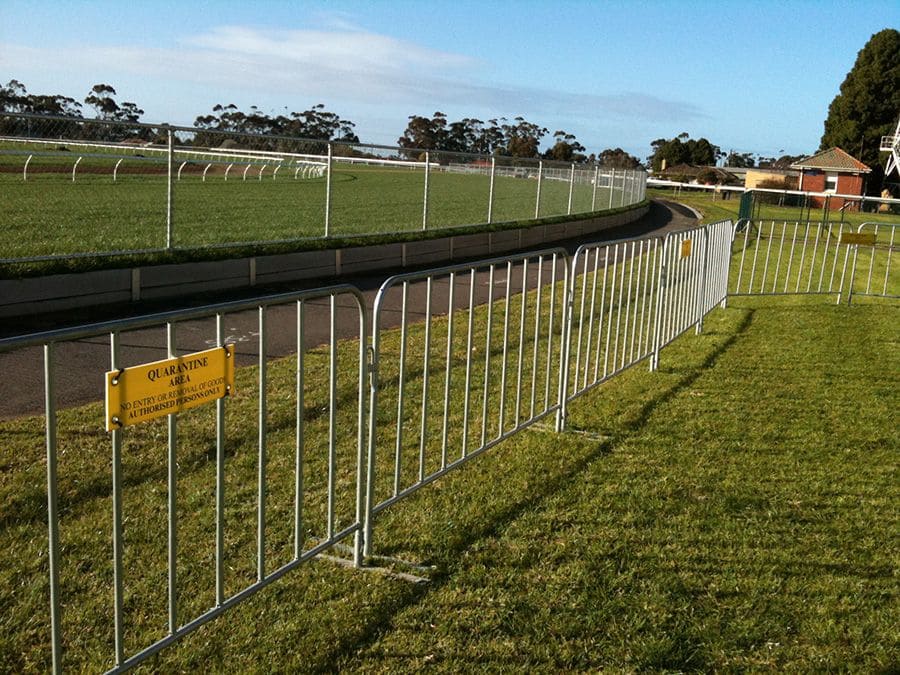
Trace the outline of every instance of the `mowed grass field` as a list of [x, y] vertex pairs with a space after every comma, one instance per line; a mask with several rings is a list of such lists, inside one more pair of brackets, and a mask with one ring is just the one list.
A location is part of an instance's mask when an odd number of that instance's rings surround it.
[[[25, 158], [15, 155], [18, 169], [0, 173], [0, 209], [4, 227], [0, 229], [0, 257], [9, 258], [163, 248], [166, 244], [167, 181], [164, 173], [146, 173], [148, 165], [161, 172], [165, 165], [132, 160], [122, 163], [116, 182], [111, 178], [115, 160], [84, 160], [72, 181], [71, 166], [77, 158], [68, 158], [68, 171], [60, 165], [52, 174], [35, 171], [24, 181], [20, 170]], [[226, 180], [221, 166], [203, 181], [200, 172], [186, 172], [173, 189], [173, 246], [192, 249], [212, 245], [318, 238], [325, 235], [326, 178], [293, 178], [294, 169], [287, 167], [274, 178], [271, 166], [259, 180], [257, 167], [251, 168], [245, 181], [242, 167], [236, 167]], [[422, 169], [336, 165], [332, 177], [330, 236], [342, 237], [416, 231], [423, 228], [425, 174]], [[433, 170], [429, 178], [428, 227], [433, 229], [488, 223], [489, 176], [446, 173]], [[534, 219], [538, 181], [524, 178], [496, 177], [491, 218], [494, 223]], [[568, 181], [542, 180], [539, 216], [565, 215], [568, 209]], [[592, 185], [579, 184], [573, 192], [572, 213], [589, 212], [594, 196]], [[595, 196], [598, 211], [609, 207], [609, 191], [601, 187]], [[616, 196], [616, 206], [621, 206], [621, 196]]]
[[[712, 190], [682, 190], [677, 192], [670, 189], [650, 188], [647, 195], [653, 198], [667, 199], [691, 206], [703, 215], [702, 222], [706, 223], [729, 219], [737, 222], [740, 206], [740, 194], [735, 193], [724, 199], [723, 194], [716, 195]], [[807, 218], [812, 222], [821, 222], [825, 214], [822, 209], [809, 209], [765, 203], [761, 203], [758, 210], [754, 207], [754, 217], [764, 221], [789, 222], [806, 222]], [[845, 223], [849, 225], [857, 226], [863, 223], [900, 224], [900, 214], [886, 213], [861, 212], [857, 210], [848, 210], [843, 213], [833, 209], [828, 212], [828, 221], [832, 223]]]
[[[894, 672], [900, 662], [900, 544], [897, 539], [900, 357], [900, 308], [874, 300], [836, 307], [821, 298], [739, 298], [708, 316], [702, 336], [685, 335], [664, 351], [656, 374], [640, 365], [578, 400], [570, 409], [570, 431], [560, 436], [543, 427], [520, 434], [384, 513], [377, 526], [377, 552], [427, 566], [427, 585], [340, 567], [326, 560], [312, 561], [148, 662], [150, 671], [317, 671], [416, 672], [427, 667], [440, 671], [691, 671], [742, 670]], [[60, 459], [63, 561], [63, 628], [69, 669], [97, 671], [109, 667], [112, 651], [109, 450], [99, 403], [62, 412], [60, 429], [71, 437]], [[0, 669], [12, 672], [47, 670], [49, 662], [46, 526], [42, 521], [43, 439], [40, 418], [21, 418], [0, 424]], [[130, 650], [162, 635], [165, 625], [164, 423], [137, 430], [125, 450], [126, 570], [141, 582], [126, 585], [126, 647]], [[214, 458], [206, 412], [197, 410], [179, 423], [182, 435], [196, 439], [179, 453], [180, 508], [197, 515], [197, 523], [185, 518], [179, 577], [186, 583], [182, 603], [202, 609], [210, 599]], [[255, 525], [254, 368], [243, 368], [229, 419], [239, 442], [228, 447], [228, 588], [252, 581]], [[271, 445], [271, 544], [290, 537], [290, 474], [290, 421], [274, 409]], [[292, 362], [269, 364], [270, 379], [290, 388]], [[326, 380], [311, 378], [311, 396], [326, 397]], [[396, 333], [385, 336], [388, 348], [396, 349]], [[310, 413], [310, 429], [324, 416]]]

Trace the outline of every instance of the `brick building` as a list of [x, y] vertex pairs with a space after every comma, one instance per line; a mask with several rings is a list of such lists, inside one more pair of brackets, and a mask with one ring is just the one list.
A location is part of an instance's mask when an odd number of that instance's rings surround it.
[[[799, 170], [800, 174], [798, 187], [799, 191], [850, 195], [864, 195], [865, 177], [872, 171], [869, 167], [839, 148], [833, 147], [792, 164], [790, 168]], [[830, 208], [842, 208], [847, 200], [840, 198], [830, 198]], [[815, 207], [823, 207], [825, 197], [810, 197], [811, 204]]]

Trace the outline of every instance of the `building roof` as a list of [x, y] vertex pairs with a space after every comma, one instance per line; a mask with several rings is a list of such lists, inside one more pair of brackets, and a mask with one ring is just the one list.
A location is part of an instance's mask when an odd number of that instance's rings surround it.
[[838, 147], [833, 147], [792, 164], [790, 168], [799, 169], [812, 169], [838, 171], [844, 172], [867, 173], [871, 172], [871, 168], [856, 159]]

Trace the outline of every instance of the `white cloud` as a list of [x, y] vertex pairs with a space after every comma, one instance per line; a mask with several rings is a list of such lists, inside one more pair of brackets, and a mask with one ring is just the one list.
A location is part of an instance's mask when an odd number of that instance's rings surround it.
[[685, 122], [705, 116], [699, 108], [689, 102], [664, 100], [645, 93], [600, 94], [561, 92], [551, 88], [489, 83], [480, 77], [486, 65], [471, 57], [427, 48], [418, 44], [356, 28], [348, 17], [338, 14], [330, 17], [328, 30], [269, 30], [243, 26], [222, 26], [181, 40], [176, 48], [153, 48], [142, 46], [67, 45], [65, 60], [40, 49], [0, 43], [0, 68], [14, 76], [37, 70], [42, 63], [53, 63], [59, 77], [75, 81], [110, 81], [117, 86], [126, 79], [140, 104], [151, 107], [138, 93], [145, 87], [155, 89], [166, 82], [181, 90], [190, 85], [207, 105], [226, 100], [278, 99], [286, 104], [318, 102], [383, 107], [385, 111], [402, 107], [406, 113], [429, 114], [433, 109], [460, 110], [465, 114], [514, 117], [519, 114], [555, 125], [596, 125], [604, 118], [650, 122], [679, 120]]

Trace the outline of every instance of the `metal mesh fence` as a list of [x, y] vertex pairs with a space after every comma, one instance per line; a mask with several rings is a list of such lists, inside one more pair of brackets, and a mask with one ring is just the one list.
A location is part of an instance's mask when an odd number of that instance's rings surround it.
[[3, 113], [0, 117], [0, 210], [5, 215], [0, 258], [7, 261], [80, 254], [101, 254], [298, 240], [322, 237], [364, 236], [590, 212], [631, 204], [643, 200], [645, 176], [642, 172], [616, 172], [587, 165], [409, 149], [283, 137], [222, 132], [214, 130]]

